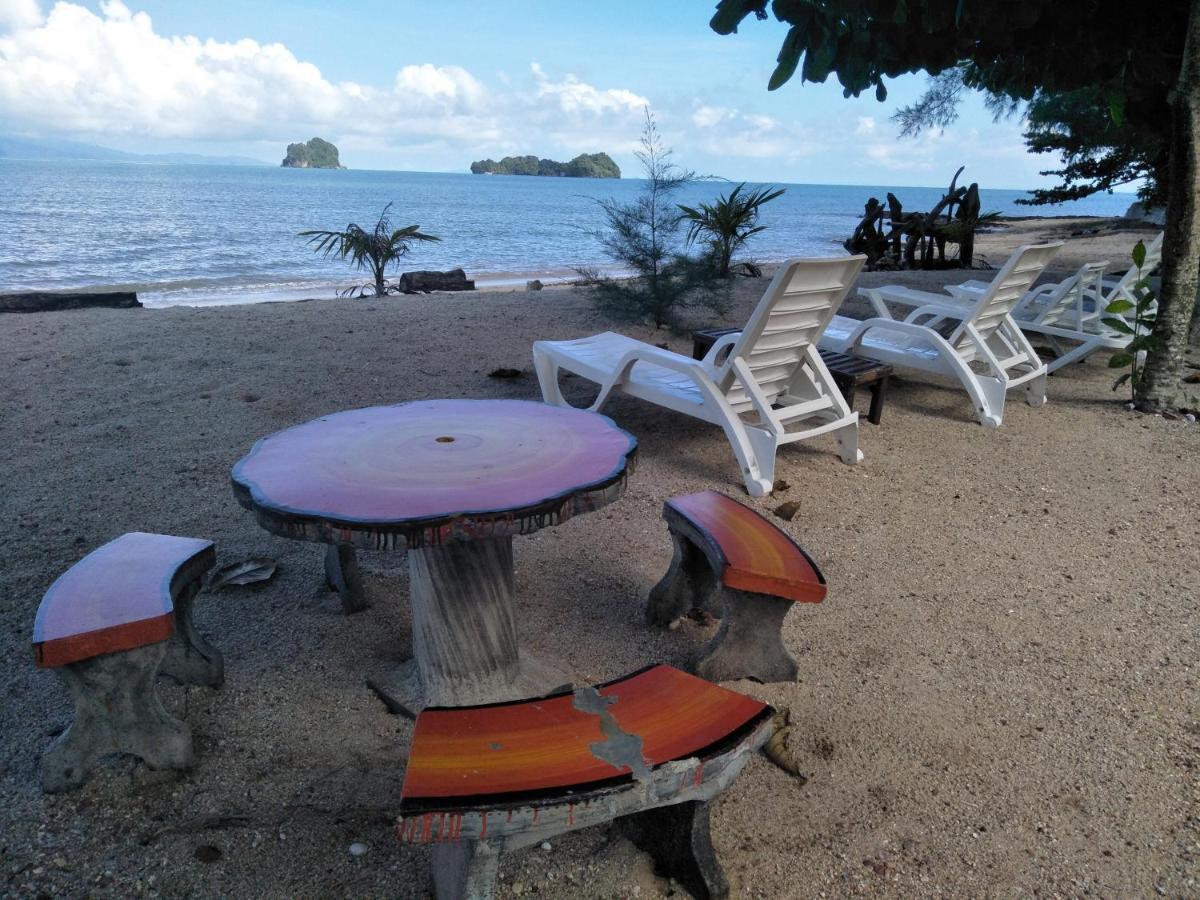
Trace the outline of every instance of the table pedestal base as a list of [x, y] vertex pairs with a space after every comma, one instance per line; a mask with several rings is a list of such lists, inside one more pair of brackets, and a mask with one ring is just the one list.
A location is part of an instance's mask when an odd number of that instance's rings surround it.
[[383, 702], [389, 712], [414, 718], [428, 705], [472, 705], [530, 698], [571, 689], [573, 685], [572, 676], [555, 667], [525, 653], [520, 661], [518, 675], [511, 684], [489, 686], [476, 692], [461, 692], [459, 701], [453, 704], [431, 702], [422, 684], [416, 659], [408, 660], [383, 677], [367, 679], [367, 685]]
[[570, 682], [569, 677], [542, 663], [519, 656], [513, 601], [513, 564], [511, 536], [450, 543], [412, 550], [408, 553], [414, 653], [414, 658], [388, 679], [368, 682], [392, 710], [414, 714], [426, 706], [456, 706], [489, 703], [542, 695]]

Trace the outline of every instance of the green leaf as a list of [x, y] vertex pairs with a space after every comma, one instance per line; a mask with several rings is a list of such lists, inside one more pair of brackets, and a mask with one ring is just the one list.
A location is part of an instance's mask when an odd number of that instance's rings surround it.
[[1130, 353], [1120, 352], [1113, 355], [1109, 360], [1108, 367], [1113, 369], [1126, 367], [1132, 364], [1134, 357]]
[[717, 7], [717, 11], [710, 21], [710, 28], [718, 34], [727, 35], [736, 32], [738, 26], [743, 18], [751, 13], [745, 5], [737, 0], [721, 0]]
[[[1144, 265], [1146, 254], [1146, 248], [1143, 240], [1138, 240], [1132, 251], [1132, 257], [1135, 264], [1139, 269]], [[1119, 126], [1120, 122], [1114, 114], [1114, 120]]]
[[798, 65], [803, 47], [799, 27], [793, 26], [789, 31], [781, 48], [778, 58], [778, 64], [771, 76], [768, 85], [768, 90], [776, 90], [788, 81], [794, 73]]
[[1124, 298], [1118, 298], [1107, 305], [1104, 311], [1109, 313], [1118, 314], [1126, 312], [1135, 309], [1135, 304]]
[[1115, 380], [1112, 386], [1112, 390], [1115, 391], [1123, 384], [1132, 377], [1132, 373], [1128, 372], [1123, 374]]
[[1124, 121], [1125, 97], [1121, 94], [1113, 92], [1108, 95], [1109, 108], [1110, 116], [1113, 122], [1118, 128], [1121, 127]]
[[1109, 327], [1123, 334], [1134, 335], [1135, 333], [1134, 329], [1127, 324], [1126, 321], [1118, 317], [1103, 317], [1102, 322]]

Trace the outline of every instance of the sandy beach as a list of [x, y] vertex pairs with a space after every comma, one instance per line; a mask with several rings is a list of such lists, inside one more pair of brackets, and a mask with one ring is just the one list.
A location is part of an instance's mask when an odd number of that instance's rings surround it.
[[[756, 757], [712, 809], [712, 837], [738, 897], [1200, 897], [1200, 527], [1195, 494], [1200, 427], [1127, 411], [1101, 353], [1050, 378], [1048, 405], [1034, 410], [1013, 395], [998, 431], [980, 428], [964, 391], [901, 374], [893, 382], [881, 426], [861, 425], [862, 464], [845, 466], [824, 437], [781, 450], [775, 475], [791, 486], [765, 499], [747, 498], [721, 429], [624, 398], [605, 411], [640, 441], [639, 464], [625, 497], [606, 509], [514, 542], [522, 645], [570, 670], [580, 682], [608, 680], [657, 660], [684, 667], [707, 634], [691, 623], [663, 632], [644, 625], [643, 600], [671, 559], [661, 503], [672, 495], [714, 488], [768, 514], [783, 501], [800, 501], [794, 520], [772, 519], [810, 551], [831, 584], [825, 603], [797, 605], [785, 623], [785, 641], [801, 666], [797, 684], [730, 684], [791, 712], [805, 782]], [[412, 721], [389, 714], [363, 681], [400, 661], [410, 637], [403, 558], [363, 553], [371, 610], [348, 618], [323, 583], [320, 547], [270, 536], [233, 500], [228, 471], [258, 437], [339, 409], [438, 397], [540, 398], [530, 362], [531, 342], [617, 330], [688, 354], [689, 336], [611, 322], [595, 312], [584, 289], [561, 288], [167, 310], [95, 310], [0, 316], [0, 442], [5, 488], [0, 494], [0, 646], [8, 660], [0, 684], [0, 894], [25, 897], [427, 897], [428, 852], [396, 843], [393, 832]], [[213, 539], [220, 564], [265, 554], [280, 565], [272, 582], [200, 595], [197, 622], [225, 654], [226, 685], [219, 691], [160, 682], [164, 705], [194, 729], [198, 766], [187, 774], [152, 772], [128, 757], [104, 763], [76, 793], [43, 796], [38, 757], [72, 717], [67, 693], [52, 673], [35, 669], [28, 641], [39, 599], [56, 576], [94, 547], [133, 529]], [[502, 858], [499, 897], [679, 897], [682, 890], [655, 876], [647, 857], [610, 829], [593, 828]], [[1123, 272], [1132, 243], [1155, 232], [1105, 220], [1027, 220], [979, 237], [977, 252], [998, 266], [1016, 244], [1060, 237], [1068, 242], [1047, 278], [1062, 278], [1084, 261], [1107, 257]], [[697, 312], [694, 325], [741, 325], [767, 281], [743, 279], [724, 321]], [[929, 288], [986, 273], [866, 273], [860, 284], [902, 283]], [[514, 380], [488, 377], [499, 366], [522, 370]], [[842, 311], [862, 317], [867, 305], [851, 298]]]

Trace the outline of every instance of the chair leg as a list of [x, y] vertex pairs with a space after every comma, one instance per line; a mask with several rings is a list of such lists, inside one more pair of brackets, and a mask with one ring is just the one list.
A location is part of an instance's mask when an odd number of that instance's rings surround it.
[[722, 900], [729, 896], [729, 884], [711, 843], [708, 802], [692, 801], [640, 812], [617, 819], [617, 826], [634, 844], [653, 858], [659, 875], [676, 879], [696, 900]]
[[646, 609], [647, 622], [663, 628], [693, 608], [709, 609], [714, 615], [719, 614], [711, 608], [719, 585], [705, 556], [691, 541], [672, 530], [671, 535], [674, 547], [674, 554], [668, 571], [649, 593]]
[[696, 666], [696, 674], [712, 682], [750, 678], [763, 683], [794, 681], [798, 674], [797, 664], [784, 645], [782, 638], [782, 623], [794, 604], [791, 600], [727, 588], [722, 590], [723, 610], [719, 632], [702, 651]]
[[1032, 407], [1038, 407], [1044, 405], [1047, 401], [1046, 391], [1048, 371], [1043, 371], [1041, 374], [1027, 382], [1024, 386], [1025, 390], [1025, 398], [1028, 405]]
[[839, 455], [843, 462], [849, 465], [854, 465], [861, 461], [864, 457], [858, 446], [859, 435], [858, 422], [855, 421], [833, 432], [839, 449]]
[[57, 670], [75, 700], [75, 718], [72, 724], [48, 749], [42, 759], [43, 787], [46, 792], [59, 792], [80, 786], [97, 760], [105, 755], [118, 752], [134, 754], [154, 769], [187, 769], [193, 765], [193, 748], [190, 728], [163, 708], [156, 691], [155, 678], [167, 648], [164, 641], [117, 653], [106, 654], [63, 666]]
[[1077, 362], [1082, 362], [1089, 356], [1101, 347], [1098, 341], [1090, 340], [1073, 347], [1070, 351], [1063, 353], [1047, 364], [1048, 375], [1067, 365]]
[[192, 616], [193, 605], [201, 584], [197, 581], [185, 587], [175, 602], [175, 632], [167, 643], [167, 650], [159, 672], [182, 684], [193, 684], [216, 688], [222, 686], [224, 669], [222, 654], [195, 627]]
[[499, 849], [484, 841], [463, 840], [450, 842], [437, 843], [431, 846], [432, 870], [436, 900], [492, 900], [495, 896], [496, 879], [498, 871]]
[[544, 402], [551, 405], [560, 406], [567, 405], [561, 393], [558, 376], [558, 366], [551, 356], [542, 351], [535, 342], [533, 349], [533, 358], [535, 371]]
[[875, 426], [880, 424], [890, 378], [888, 375], [874, 382], [871, 388], [871, 399], [868, 416], [868, 421]]
[[338, 592], [345, 614], [351, 614], [368, 609], [363, 582], [357, 559], [355, 547], [331, 544], [327, 546], [324, 564], [326, 583], [329, 588]]
[[975, 375], [964, 382], [972, 399], [976, 406], [980, 422], [986, 427], [992, 428], [999, 427], [1002, 421], [1006, 392], [1006, 387], [1000, 379], [985, 375]]
[[723, 427], [742, 472], [745, 485], [750, 496], [757, 497], [769, 495], [773, 488], [776, 445], [774, 436], [762, 429], [744, 425], [741, 421], [726, 420]]

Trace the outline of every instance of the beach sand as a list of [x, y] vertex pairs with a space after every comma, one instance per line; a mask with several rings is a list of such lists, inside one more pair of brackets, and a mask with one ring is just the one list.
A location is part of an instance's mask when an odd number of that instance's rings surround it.
[[[831, 584], [826, 602], [792, 610], [784, 634], [802, 672], [798, 684], [732, 685], [791, 712], [805, 783], [757, 756], [712, 809], [712, 837], [738, 897], [1200, 897], [1200, 718], [1197, 659], [1200, 613], [1200, 536], [1195, 493], [1200, 427], [1126, 411], [1101, 354], [1050, 379], [1048, 405], [1034, 410], [1013, 396], [999, 430], [980, 428], [964, 392], [903, 375], [894, 379], [881, 426], [861, 425], [862, 465], [842, 465], [829, 438], [783, 448], [776, 473], [791, 486], [769, 498], [748, 499], [720, 429], [625, 398], [605, 411], [640, 439], [640, 462], [624, 499], [601, 511], [514, 542], [523, 646], [570, 669], [580, 681], [607, 680], [657, 660], [684, 666], [706, 635], [690, 623], [661, 632], [643, 624], [642, 601], [671, 558], [660, 506], [669, 495], [716, 488], [767, 514], [782, 501], [800, 501], [796, 519], [778, 523], [814, 555]], [[152, 311], [101, 310], [4, 316], [0, 323], [3, 569], [0, 573], [0, 692], [0, 894], [15, 896], [421, 897], [428, 891], [428, 853], [397, 844], [392, 834], [412, 722], [387, 713], [363, 681], [398, 661], [410, 645], [405, 566], [398, 556], [363, 554], [372, 609], [348, 618], [322, 583], [320, 547], [269, 536], [232, 498], [228, 470], [259, 436], [334, 410], [429, 397], [539, 397], [529, 358], [533, 339], [575, 337], [612, 328], [689, 353], [689, 338], [609, 322], [592, 310], [585, 291], [565, 289]], [[161, 683], [164, 704], [193, 727], [199, 765], [185, 774], [152, 772], [126, 757], [102, 765], [78, 793], [44, 797], [38, 785], [38, 756], [72, 717], [67, 694], [53, 674], [35, 669], [28, 641], [40, 596], [59, 573], [99, 544], [132, 529], [212, 538], [222, 564], [260, 554], [280, 562], [271, 583], [200, 596], [197, 622], [225, 652], [227, 684], [219, 691]], [[502, 858], [500, 897], [679, 897], [632, 845], [601, 827]], [[1022, 240], [1069, 237], [1054, 275], [1106, 254], [1123, 270], [1133, 240], [1151, 230], [1068, 237], [1097, 221], [1038, 220], [982, 236], [979, 251], [996, 265]], [[931, 288], [979, 273], [864, 274], [865, 285], [901, 281]], [[767, 283], [745, 279], [724, 323], [741, 323]], [[512, 381], [487, 377], [497, 366], [524, 370]]]

